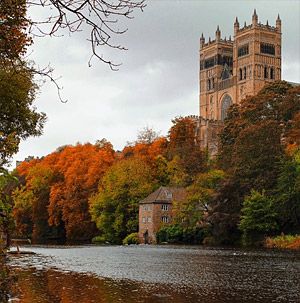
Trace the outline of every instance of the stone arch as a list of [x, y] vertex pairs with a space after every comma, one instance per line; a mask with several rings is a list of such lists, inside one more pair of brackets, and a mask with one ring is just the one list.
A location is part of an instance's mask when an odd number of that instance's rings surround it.
[[228, 109], [233, 103], [231, 96], [229, 94], [225, 94], [222, 98], [221, 105], [221, 120], [224, 121], [224, 120], [227, 116], [227, 111]]

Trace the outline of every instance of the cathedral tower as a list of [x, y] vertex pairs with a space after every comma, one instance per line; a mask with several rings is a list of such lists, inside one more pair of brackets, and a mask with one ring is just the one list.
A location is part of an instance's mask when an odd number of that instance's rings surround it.
[[237, 17], [234, 23], [234, 38], [232, 42], [231, 37], [222, 39], [220, 30], [218, 25], [215, 35], [215, 39], [209, 39], [207, 43], [202, 33], [200, 40], [200, 70], [199, 75], [200, 97], [200, 115], [203, 119], [208, 121], [212, 120], [223, 121], [226, 116], [227, 109], [233, 103], [239, 103], [248, 95], [254, 95], [267, 83], [281, 79], [281, 22], [279, 14], [276, 21], [276, 26], [270, 26], [267, 21], [265, 25], [259, 22], [255, 9], [252, 16], [252, 22], [249, 26], [245, 23], [241, 28]]

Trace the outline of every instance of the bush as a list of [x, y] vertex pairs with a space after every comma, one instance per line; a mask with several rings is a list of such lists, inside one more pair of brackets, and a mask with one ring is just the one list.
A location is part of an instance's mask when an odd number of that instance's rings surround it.
[[139, 242], [138, 233], [132, 233], [128, 235], [127, 235], [123, 241], [123, 245], [138, 244], [139, 244]]
[[198, 227], [193, 227], [185, 228], [178, 224], [174, 224], [174, 225], [165, 226], [160, 229], [156, 234], [157, 242], [160, 243], [166, 242], [170, 243], [174, 243], [195, 244], [200, 244], [204, 241], [202, 240], [207, 236], [207, 232], [205, 229]]
[[265, 241], [265, 246], [268, 248], [290, 249], [300, 249], [300, 236], [298, 235], [292, 236], [294, 235], [281, 235], [273, 238], [267, 237]]
[[105, 237], [103, 236], [94, 236], [96, 237], [92, 238], [92, 243], [95, 244], [104, 244], [108, 243]]

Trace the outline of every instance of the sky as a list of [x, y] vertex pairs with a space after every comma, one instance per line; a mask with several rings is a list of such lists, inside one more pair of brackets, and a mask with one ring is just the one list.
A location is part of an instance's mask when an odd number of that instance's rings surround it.
[[[148, 0], [144, 12], [136, 11], [133, 19], [121, 22], [120, 27], [127, 26], [129, 30], [121, 36], [115, 37], [115, 41], [127, 47], [127, 51], [116, 51], [109, 49], [99, 50], [106, 56], [122, 64], [117, 72], [111, 71], [108, 66], [94, 59], [90, 68], [87, 64], [92, 52], [87, 38], [90, 32], [84, 31], [70, 35], [65, 31], [61, 37], [45, 37], [35, 39], [29, 56], [40, 66], [51, 65], [54, 69], [54, 74], [59, 80], [59, 85], [63, 87], [61, 94], [69, 102], [61, 103], [57, 95], [57, 91], [53, 83], [47, 82], [41, 86], [35, 104], [38, 110], [46, 113], [48, 118], [42, 136], [28, 139], [20, 144], [20, 149], [12, 161], [21, 160], [30, 155], [38, 157], [44, 156], [54, 151], [57, 147], [68, 144], [94, 142], [99, 139], [105, 138], [111, 142], [116, 150], [121, 150], [126, 144], [136, 139], [138, 131], [147, 126], [166, 135], [172, 123], [171, 121], [175, 116], [198, 115], [198, 103], [199, 39], [202, 31], [207, 40], [210, 35], [213, 39], [218, 24], [223, 37], [233, 35], [233, 23], [237, 15], [241, 25], [250, 24], [253, 11], [256, 7], [259, 22], [275, 25], [278, 12], [282, 20], [282, 78], [287, 81], [300, 82], [300, 1], [278, 0], [259, 1], [244, 0], [220, 1], [158, 0]], [[30, 11], [32, 19], [45, 15], [45, 11]]]

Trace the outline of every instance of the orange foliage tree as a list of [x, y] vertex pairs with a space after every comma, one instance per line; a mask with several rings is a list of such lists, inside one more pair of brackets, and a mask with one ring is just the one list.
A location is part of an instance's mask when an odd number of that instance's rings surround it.
[[[62, 239], [65, 235], [67, 241], [88, 241], [94, 234], [95, 230], [95, 226], [92, 222], [88, 210], [88, 200], [90, 195], [96, 191], [99, 181], [107, 169], [112, 165], [115, 156], [113, 148], [109, 143], [102, 146], [89, 144], [78, 144], [75, 146], [66, 146], [40, 160], [34, 160], [29, 163], [24, 162], [17, 169], [19, 177], [23, 181], [24, 187], [15, 193], [15, 208], [14, 213], [20, 230], [24, 230], [21, 204], [28, 215], [28, 208], [32, 208], [33, 239], [37, 242], [49, 241], [51, 237]], [[23, 199], [30, 197], [29, 191], [33, 193], [33, 197], [30, 202], [25, 203]]]

